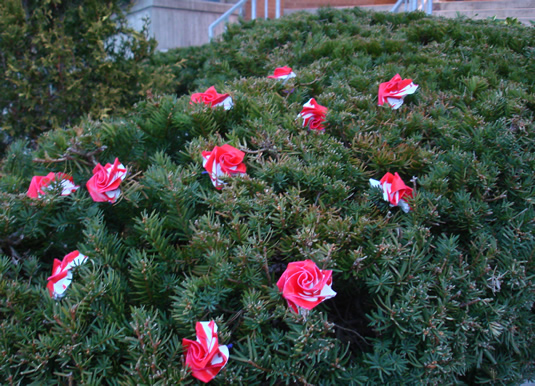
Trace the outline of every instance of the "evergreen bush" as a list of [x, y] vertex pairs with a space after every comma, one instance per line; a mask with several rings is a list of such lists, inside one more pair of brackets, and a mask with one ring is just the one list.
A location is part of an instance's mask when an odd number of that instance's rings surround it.
[[[274, 21], [253, 21], [230, 27], [220, 43], [157, 55], [155, 63], [185, 62], [185, 70], [177, 75], [179, 95], [149, 96], [121, 117], [99, 120], [85, 119], [80, 125], [41, 134], [35, 149], [25, 140], [14, 141], [2, 162], [0, 222], [0, 378], [11, 384], [186, 384], [195, 381], [184, 367], [181, 338], [194, 338], [196, 321], [216, 320], [221, 344], [233, 343], [228, 364], [212, 382], [219, 384], [511, 384], [533, 373], [535, 353], [534, 112], [534, 29], [488, 21], [445, 20], [425, 17], [422, 13], [390, 14], [324, 9], [314, 15], [300, 13]], [[324, 302], [305, 316], [291, 312], [275, 284], [289, 262], [313, 259], [321, 269], [332, 269], [336, 297]], [[226, 178], [227, 185], [219, 192], [202, 171], [202, 152], [227, 143], [246, 152], [247, 176]], [[112, 162], [117, 157], [129, 170], [117, 204], [93, 203], [85, 187], [95, 163]], [[74, 279], [63, 300], [52, 300], [45, 288], [53, 262], [77, 248], [89, 261], [74, 271]], [[398, 172], [415, 193], [409, 214], [388, 206], [367, 179], [379, 179], [387, 172]], [[37, 200], [24, 196], [33, 175], [46, 175], [49, 171], [70, 173], [82, 188], [65, 198], [52, 192]], [[398, 72], [420, 86], [398, 111], [377, 106], [377, 87]], [[324, 132], [307, 131], [296, 118], [304, 102], [313, 97], [328, 110]], [[189, 104], [189, 94], [212, 86], [233, 96], [233, 110]], [[291, 66], [298, 75], [285, 84], [265, 77], [282, 64]]]
[[137, 32], [127, 26], [122, 7], [129, 2], [122, 0], [107, 0], [73, 1], [55, 0], [39, 1], [5, 0], [0, 3], [0, 72], [4, 75], [0, 80], [0, 140], [6, 143], [13, 139], [26, 136], [32, 138], [44, 131], [78, 122], [83, 114], [90, 114], [96, 119], [123, 112], [135, 102], [145, 97], [147, 92], [171, 92], [172, 77], [169, 66], [152, 67], [151, 60], [155, 47], [155, 42], [146, 38], [144, 32]]

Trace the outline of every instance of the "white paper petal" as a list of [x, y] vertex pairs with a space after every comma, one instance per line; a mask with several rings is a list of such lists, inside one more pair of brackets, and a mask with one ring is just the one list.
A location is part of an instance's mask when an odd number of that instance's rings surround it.
[[312, 98], [304, 104], [303, 107], [315, 108], [315, 107], [311, 102], [313, 98]]
[[336, 292], [332, 290], [332, 284], [330, 285], [326, 285], [323, 287], [319, 296], [324, 298], [327, 299], [334, 297], [336, 294]]
[[212, 181], [215, 187], [218, 187], [225, 184], [219, 177], [223, 176], [224, 174], [221, 169], [221, 167], [219, 163], [215, 163], [214, 161], [214, 165], [212, 169], [212, 174], [213, 178]]
[[403, 96], [407, 95], [412, 94], [417, 90], [418, 86], [413, 83], [411, 83], [408, 85], [397, 93], [398, 94], [394, 94], [394, 96]]
[[387, 103], [390, 105], [392, 109], [398, 109], [403, 103], [403, 97], [398, 99], [398, 98], [387, 97]]
[[[120, 178], [122, 181], [126, 177], [127, 171], [123, 164], [121, 163], [120, 163], [117, 168], [118, 169], [117, 172], [113, 178], [113, 180], [112, 182]], [[110, 165], [106, 170], [107, 173], [110, 174], [113, 168], [113, 165]], [[123, 169], [123, 171], [120, 170]]]
[[62, 188], [62, 192], [61, 194], [62, 196], [66, 196], [77, 190], [80, 187], [75, 185], [70, 181], [65, 179], [60, 182]]
[[277, 79], [282, 80], [282, 84], [284, 85], [290, 79], [296, 77], [296, 74], [292, 71], [291, 73], [287, 75], [283, 75], [277, 78]]
[[104, 192], [107, 197], [111, 200], [113, 201], [117, 200], [117, 198], [121, 195], [121, 191], [120, 188], [117, 188], [117, 189], [109, 191]]
[[[211, 352], [214, 347], [216, 340], [212, 337], [213, 333], [217, 333], [217, 326], [214, 322], [214, 330], [213, 332], [209, 326], [209, 322], [200, 322], [206, 336], [207, 337], [206, 344], [209, 352]], [[204, 343], [200, 341], [198, 337], [197, 336], [197, 341], [200, 343]]]
[[383, 198], [385, 201], [389, 201], [389, 199], [388, 195], [390, 194], [391, 190], [391, 184], [386, 182], [382, 184], [383, 194]]
[[376, 188], [382, 188], [380, 182], [380, 181], [373, 179], [369, 179], [369, 184], [370, 182], [371, 187]]
[[203, 156], [203, 166], [204, 168], [211, 157], [211, 155], [207, 155], [209, 156]]
[[[225, 345], [220, 345], [219, 348], [219, 353], [214, 356], [211, 362], [211, 365], [215, 365], [227, 361], [229, 357], [229, 351], [227, 346]], [[224, 366], [223, 364], [223, 368], [226, 364], [226, 362]]]
[[398, 207], [399, 207], [406, 213], [408, 213], [410, 211], [410, 207], [408, 203], [402, 199], [401, 198], [398, 202]]
[[64, 278], [59, 280], [53, 284], [53, 289], [54, 295], [53, 293], [54, 298], [61, 298], [64, 294], [67, 288], [68, 288], [72, 281], [72, 272], [69, 270]]
[[319, 300], [320, 299], [316, 296], [306, 296], [304, 295], [306, 294], [303, 293], [299, 294], [299, 299], [304, 300], [310, 302], [315, 302]]
[[87, 260], [87, 256], [83, 255], [84, 254], [79, 253], [77, 257], [76, 257], [69, 263], [67, 265], [64, 269], [65, 270], [69, 270], [74, 267], [78, 266], [85, 262]]
[[288, 79], [296, 77], [296, 75], [293, 71], [286, 75], [281, 75], [276, 77], [276, 79], [281, 80], [288, 80]]
[[224, 106], [222, 107], [226, 110], [230, 110], [233, 106], [233, 101], [231, 96], [228, 96], [226, 99], [219, 103], [213, 106]]

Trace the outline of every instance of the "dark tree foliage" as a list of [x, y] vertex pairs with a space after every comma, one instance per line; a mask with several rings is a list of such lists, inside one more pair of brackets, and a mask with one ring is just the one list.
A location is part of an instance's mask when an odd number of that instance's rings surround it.
[[[362, 384], [514, 384], [533, 374], [535, 351], [535, 216], [534, 29], [495, 22], [433, 19], [420, 14], [374, 14], [357, 9], [340, 11], [325, 9], [314, 15], [300, 13], [275, 21], [254, 21], [231, 27], [219, 43], [157, 55], [154, 62], [167, 65], [185, 60], [185, 70], [176, 73], [178, 95], [148, 96], [119, 118], [86, 120], [71, 128], [50, 131], [40, 137], [34, 149], [25, 140], [14, 141], [1, 164], [0, 193], [0, 378], [14, 384], [185, 384], [195, 381], [183, 367], [181, 339], [194, 337], [195, 322], [214, 319], [220, 327], [220, 343], [233, 345], [229, 363], [215, 379], [214, 384], [296, 384], [339, 385]], [[323, 269], [332, 269], [336, 297], [317, 306], [306, 319], [289, 311], [275, 284], [289, 262], [312, 259]], [[247, 177], [229, 178], [223, 190], [216, 191], [203, 171], [201, 152], [226, 143], [246, 151]], [[95, 162], [111, 162], [117, 157], [129, 168], [121, 200], [114, 205], [93, 202], [84, 187]], [[75, 270], [73, 282], [62, 301], [51, 300], [45, 288], [53, 260], [76, 249], [89, 257], [89, 262]], [[409, 214], [388, 206], [367, 181], [381, 178], [387, 171], [396, 172], [416, 191]], [[37, 201], [24, 196], [32, 177], [51, 171], [70, 173], [83, 188], [66, 198], [52, 193]], [[378, 85], [398, 73], [421, 86], [397, 111], [377, 106]], [[325, 133], [309, 132], [295, 118], [311, 96], [328, 109]], [[189, 104], [189, 93], [203, 91], [211, 85], [233, 96], [235, 105], [230, 111]], [[298, 76], [285, 84], [265, 78], [275, 67], [291, 65]]]
[[1, 141], [8, 142], [14, 137], [28, 136], [32, 138], [44, 131], [78, 122], [83, 114], [91, 114], [95, 119], [118, 113], [143, 97], [150, 88], [155, 92], [166, 91], [172, 77], [167, 67], [154, 68], [150, 66], [150, 59], [155, 47], [155, 42], [147, 39], [144, 33], [136, 32], [127, 26], [123, 13], [124, 1], [114, 0], [68, 0], [3, 0], [0, 4], [0, 71], [3, 75], [0, 79], [0, 115]]

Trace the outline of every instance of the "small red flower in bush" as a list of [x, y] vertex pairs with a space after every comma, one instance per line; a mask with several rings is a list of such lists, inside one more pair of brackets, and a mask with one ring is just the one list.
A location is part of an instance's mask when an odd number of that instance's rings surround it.
[[373, 187], [380, 187], [383, 191], [383, 196], [385, 201], [389, 201], [392, 206], [398, 206], [406, 213], [410, 211], [410, 207], [405, 200], [413, 197], [413, 189], [405, 185], [405, 184], [397, 172], [394, 175], [388, 172], [384, 175], [380, 181], [370, 179], [370, 185]]
[[63, 259], [63, 261], [59, 261], [58, 259], [54, 259], [53, 265], [52, 274], [48, 279], [47, 287], [52, 298], [58, 299], [62, 297], [72, 280], [72, 274], [71, 269], [75, 266], [82, 264], [88, 258], [76, 250], [66, 255]]
[[379, 87], [378, 98], [378, 105], [382, 105], [385, 103], [394, 109], [398, 109], [403, 103], [405, 96], [414, 93], [418, 87], [418, 85], [414, 84], [411, 79], [406, 79], [402, 80], [401, 76], [397, 73], [391, 80], [387, 82], [381, 83]]
[[197, 103], [203, 103], [208, 105], [212, 107], [221, 106], [226, 110], [232, 109], [233, 105], [232, 97], [229, 96], [229, 94], [218, 94], [214, 86], [212, 86], [203, 93], [195, 93], [191, 95], [190, 104]]
[[74, 184], [73, 178], [69, 175], [60, 172], [56, 173], [51, 172], [46, 176], [34, 176], [31, 181], [29, 188], [27, 192], [27, 196], [34, 198], [38, 198], [45, 194], [46, 191], [54, 189], [54, 185], [56, 184], [60, 185], [62, 189], [61, 196], [66, 196], [77, 190], [79, 187]]
[[209, 322], [200, 322], [196, 323], [196, 342], [188, 339], [183, 339], [183, 346], [186, 351], [186, 364], [191, 370], [194, 377], [206, 383], [212, 380], [227, 363], [229, 356], [229, 351], [227, 346], [218, 344], [217, 326], [213, 320]]
[[299, 117], [303, 118], [303, 127], [309, 127], [309, 129], [314, 130], [320, 131], [324, 130], [323, 124], [325, 120], [325, 116], [328, 110], [327, 108], [318, 104], [314, 98], [311, 98], [308, 102], [304, 104], [302, 110], [298, 116]]
[[113, 165], [109, 164], [109, 163], [104, 166], [98, 163], [93, 170], [93, 176], [87, 181], [86, 186], [91, 196], [95, 202], [106, 202], [114, 203], [120, 195], [121, 193], [119, 186], [126, 176], [127, 170], [116, 157]]
[[227, 144], [220, 147], [216, 146], [211, 152], [206, 151], [202, 152], [203, 160], [203, 166], [209, 174], [213, 184], [217, 189], [221, 189], [224, 184], [224, 182], [219, 178], [224, 175], [229, 175], [242, 174], [246, 173], [246, 165], [242, 162], [244, 158], [245, 153]]
[[337, 294], [332, 289], [332, 270], [320, 270], [312, 260], [301, 261], [289, 263], [286, 270], [278, 281], [277, 285], [283, 296], [293, 311], [298, 312], [300, 307], [309, 311], [325, 300], [333, 297]]
[[278, 79], [286, 81], [291, 78], [297, 77], [296, 76], [296, 75], [292, 70], [292, 68], [286, 66], [282, 67], [276, 68], [273, 75], [269, 75], [268, 78], [273, 79]]

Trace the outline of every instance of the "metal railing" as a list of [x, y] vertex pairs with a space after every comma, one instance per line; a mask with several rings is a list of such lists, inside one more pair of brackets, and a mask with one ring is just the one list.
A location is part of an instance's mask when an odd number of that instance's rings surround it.
[[[410, 12], [418, 10], [422, 11], [429, 15], [433, 14], [432, 13], [432, 0], [398, 0], [389, 12]], [[404, 7], [401, 6], [404, 5]]]
[[[208, 33], [210, 41], [214, 38], [214, 31], [215, 27], [222, 23], [228, 23], [230, 16], [237, 10], [239, 10], [239, 16], [243, 16], [244, 7], [248, 0], [240, 0], [217, 19], [208, 27]], [[256, 0], [251, 0], [251, 18], [252, 20], [256, 19], [257, 7]], [[281, 7], [280, 0], [276, 0], [275, 14], [275, 18], [280, 18], [281, 14]], [[264, 0], [264, 14], [266, 20], [268, 17], [268, 0]]]

